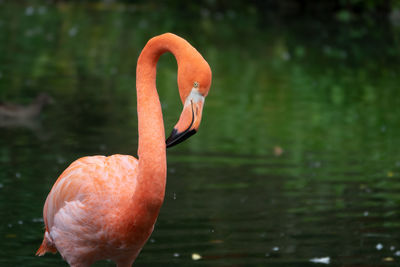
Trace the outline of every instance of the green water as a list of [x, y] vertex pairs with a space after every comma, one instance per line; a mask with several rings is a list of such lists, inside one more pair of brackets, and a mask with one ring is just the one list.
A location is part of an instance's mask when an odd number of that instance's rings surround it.
[[[59, 254], [34, 257], [43, 235], [42, 209], [46, 196], [57, 177], [74, 160], [85, 155], [136, 154], [137, 142], [137, 124], [135, 86], [135, 70], [137, 57], [149, 38], [170, 30], [186, 38], [205, 56], [213, 71], [213, 84], [205, 105], [202, 124], [197, 134], [178, 146], [168, 150], [168, 181], [165, 201], [153, 234], [133, 266], [398, 266], [400, 262], [400, 123], [400, 37], [400, 29], [385, 23], [369, 25], [346, 24], [335, 21], [328, 25], [308, 19], [260, 24], [251, 18], [232, 12], [215, 14], [204, 11], [196, 18], [181, 16], [147, 5], [97, 4], [74, 5], [63, 3], [48, 5], [29, 5], [0, 1], [0, 101], [27, 104], [40, 92], [46, 92], [54, 98], [55, 104], [46, 107], [38, 119], [28, 122], [0, 123], [0, 266], [66, 266]], [[158, 66], [157, 85], [162, 103], [167, 135], [178, 118], [181, 108], [176, 83], [176, 64], [172, 55], [163, 55]], [[104, 260], [95, 266], [113, 266]], [[324, 259], [327, 264], [321, 265], [311, 261]], [[198, 253], [202, 258], [196, 261], [191, 258]]]

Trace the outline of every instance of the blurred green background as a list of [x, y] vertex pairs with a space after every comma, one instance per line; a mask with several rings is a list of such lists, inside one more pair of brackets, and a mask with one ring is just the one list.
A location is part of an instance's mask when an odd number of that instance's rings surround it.
[[[315, 266], [319, 261], [331, 266], [398, 266], [400, 261], [400, 140], [400, 1], [357, 0], [315, 1], [304, 0], [268, 1], [60, 1], [0, 1], [0, 102], [28, 105], [43, 91], [54, 99], [54, 104], [45, 106], [38, 118], [19, 120], [0, 117], [0, 266], [67, 266], [59, 255], [33, 256], [43, 236], [42, 209], [46, 196], [57, 177], [73, 160], [86, 155], [137, 154], [137, 124], [135, 79], [136, 59], [149, 38], [165, 32], [173, 32], [187, 39], [208, 60], [213, 72], [213, 83], [205, 104], [202, 124], [197, 134], [178, 146], [168, 150], [168, 179], [166, 199], [153, 234], [136, 261], [135, 266]], [[158, 65], [157, 86], [162, 104], [167, 135], [176, 122], [182, 109], [176, 83], [176, 62], [172, 55], [162, 55]], [[95, 266], [114, 266], [105, 260]], [[198, 254], [203, 258], [194, 262], [192, 254]]]

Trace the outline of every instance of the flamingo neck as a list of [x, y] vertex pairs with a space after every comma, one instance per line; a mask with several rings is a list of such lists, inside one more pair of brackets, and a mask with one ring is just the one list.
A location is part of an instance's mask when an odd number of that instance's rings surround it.
[[138, 131], [139, 133], [138, 156], [139, 160], [139, 169], [136, 187], [132, 202], [132, 206], [135, 210], [134, 218], [136, 226], [141, 223], [137, 220], [142, 220], [145, 225], [155, 221], [164, 199], [166, 180], [166, 150], [164, 126], [161, 107], [156, 87], [156, 65], [159, 58], [162, 54], [169, 51], [175, 55], [179, 66], [180, 54], [179, 49], [181, 46], [179, 38], [171, 34], [164, 34], [150, 40], [144, 48], [138, 59], [136, 80], [137, 86]]

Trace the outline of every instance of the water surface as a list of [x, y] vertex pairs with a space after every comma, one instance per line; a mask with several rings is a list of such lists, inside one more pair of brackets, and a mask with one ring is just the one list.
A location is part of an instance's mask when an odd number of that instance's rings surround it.
[[[276, 24], [259, 25], [250, 18], [244, 18], [235, 13], [223, 14], [203, 13], [197, 20], [178, 17], [165, 11], [155, 13], [152, 7], [116, 4], [108, 6], [100, 4], [75, 5], [63, 3], [55, 5], [32, 5], [0, 2], [0, 100], [27, 104], [40, 92], [48, 92], [57, 102], [46, 108], [37, 120], [2, 126], [0, 135], [0, 266], [66, 266], [59, 255], [34, 256], [43, 236], [42, 209], [46, 196], [57, 177], [73, 160], [86, 155], [137, 154], [137, 123], [135, 89], [136, 59], [149, 37], [168, 31], [184, 36], [203, 54], [213, 69], [213, 84], [205, 105], [201, 130], [186, 142], [168, 151], [168, 179], [166, 197], [154, 233], [136, 261], [135, 266], [322, 266], [396, 266], [400, 263], [400, 194], [400, 131], [399, 50], [398, 29], [388, 25], [379, 25], [362, 28], [358, 25], [324, 24], [308, 20]], [[157, 84], [162, 102], [167, 135], [177, 120], [181, 109], [176, 83], [176, 64], [172, 55], [164, 55], [159, 63]], [[94, 266], [112, 266], [111, 262], [103, 261]]]

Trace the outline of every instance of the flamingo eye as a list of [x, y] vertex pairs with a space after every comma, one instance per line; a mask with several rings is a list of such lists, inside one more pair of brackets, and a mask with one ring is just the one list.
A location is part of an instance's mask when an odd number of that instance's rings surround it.
[[199, 87], [199, 83], [196, 81], [195, 81], [193, 86], [194, 88], [198, 88]]

